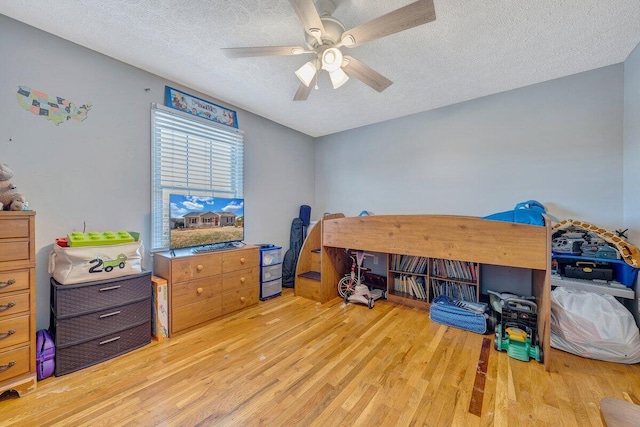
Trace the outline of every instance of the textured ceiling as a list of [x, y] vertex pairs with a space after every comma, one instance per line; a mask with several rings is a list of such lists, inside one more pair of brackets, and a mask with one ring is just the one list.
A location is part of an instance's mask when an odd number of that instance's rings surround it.
[[[353, 77], [336, 91], [332, 87], [325, 71], [318, 80], [319, 89], [312, 91], [307, 101], [291, 101], [300, 83], [293, 72], [308, 60], [309, 56], [280, 56], [228, 59], [219, 48], [228, 47], [287, 45], [302, 45], [304, 40], [302, 26], [287, 0], [1, 0], [0, 13], [119, 60], [166, 78], [315, 137], [350, 129], [617, 63], [623, 62], [640, 41], [640, 0], [545, 0], [531, 1], [509, 0], [435, 0], [436, 21], [344, 51], [392, 80], [394, 84], [380, 94]], [[333, 0], [337, 7], [333, 15], [348, 29], [408, 4], [413, 0]]]

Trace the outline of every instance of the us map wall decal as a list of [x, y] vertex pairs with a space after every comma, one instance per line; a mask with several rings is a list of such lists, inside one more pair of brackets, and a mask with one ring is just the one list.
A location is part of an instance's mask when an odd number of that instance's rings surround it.
[[53, 122], [56, 126], [68, 120], [73, 119], [81, 122], [85, 120], [92, 105], [90, 103], [79, 106], [68, 100], [57, 96], [50, 96], [43, 92], [24, 86], [19, 86], [17, 93], [17, 99], [19, 104], [26, 110], [35, 115], [43, 117]]

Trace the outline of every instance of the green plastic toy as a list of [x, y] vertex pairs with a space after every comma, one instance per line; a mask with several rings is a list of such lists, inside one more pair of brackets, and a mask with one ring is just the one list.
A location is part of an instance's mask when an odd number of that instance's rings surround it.
[[513, 298], [504, 299], [504, 305], [502, 309], [501, 321], [496, 328], [494, 343], [494, 348], [499, 351], [506, 351], [509, 356], [515, 359], [523, 361], [528, 361], [532, 358], [539, 362], [543, 361], [543, 351], [537, 343], [538, 338], [537, 333], [537, 305], [533, 302], [528, 300]]
[[78, 232], [72, 232], [67, 235], [67, 243], [70, 247], [110, 245], [134, 242], [135, 238], [127, 231], [119, 231], [117, 232], [107, 231], [105, 232], [90, 232], [86, 233]]

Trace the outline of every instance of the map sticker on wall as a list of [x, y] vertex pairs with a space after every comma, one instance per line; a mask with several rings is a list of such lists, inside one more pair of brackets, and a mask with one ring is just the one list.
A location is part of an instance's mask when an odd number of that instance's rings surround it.
[[41, 116], [53, 122], [56, 126], [68, 120], [73, 119], [81, 122], [85, 120], [92, 105], [90, 103], [79, 106], [63, 98], [49, 95], [40, 91], [32, 89], [26, 86], [19, 86], [17, 93], [17, 99], [20, 105], [26, 110], [38, 116]]

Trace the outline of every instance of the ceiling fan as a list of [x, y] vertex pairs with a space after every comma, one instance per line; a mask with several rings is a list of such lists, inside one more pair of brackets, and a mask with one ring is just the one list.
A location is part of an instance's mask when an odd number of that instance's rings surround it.
[[358, 60], [341, 52], [342, 47], [352, 48], [383, 37], [436, 20], [433, 0], [419, 0], [349, 30], [338, 20], [331, 16], [335, 9], [335, 5], [332, 0], [299, 0], [288, 0], [304, 27], [306, 46], [271, 46], [222, 48], [229, 58], [313, 54], [315, 58], [306, 63], [295, 72], [301, 82], [293, 99], [299, 101], [307, 99], [312, 87], [316, 86], [318, 75], [323, 69], [328, 72], [334, 89], [340, 88], [352, 75], [380, 93], [391, 85], [392, 81]]

